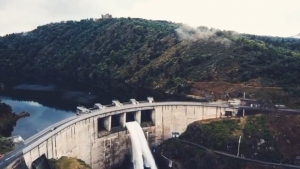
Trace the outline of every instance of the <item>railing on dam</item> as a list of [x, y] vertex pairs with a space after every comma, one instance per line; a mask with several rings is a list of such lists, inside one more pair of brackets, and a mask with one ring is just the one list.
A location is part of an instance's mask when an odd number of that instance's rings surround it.
[[[57, 123], [50, 126], [26, 140], [25, 139], [25, 143], [29, 145], [27, 147], [23, 149], [23, 154], [27, 153], [29, 151], [42, 143], [46, 140], [59, 132], [64, 129], [76, 123], [99, 115], [103, 117], [110, 116], [127, 112], [147, 110], [152, 110], [156, 106], [201, 106], [212, 107], [229, 108], [233, 109], [229, 105], [203, 102], [153, 102], [153, 98], [148, 98], [148, 102], [139, 101], [133, 102], [130, 104], [126, 103], [118, 106], [115, 105], [110, 107], [106, 106], [106, 108], [102, 109], [96, 109], [90, 110], [90, 112], [85, 114], [69, 118]], [[51, 130], [51, 132], [48, 131]], [[54, 130], [52, 129], [55, 128]]]

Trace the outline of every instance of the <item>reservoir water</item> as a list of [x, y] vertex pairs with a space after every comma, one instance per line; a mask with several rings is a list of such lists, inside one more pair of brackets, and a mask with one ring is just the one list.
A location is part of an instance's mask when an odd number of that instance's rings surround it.
[[30, 116], [18, 120], [16, 125], [12, 134], [13, 136], [20, 135], [24, 140], [51, 125], [62, 120], [75, 115], [76, 106], [81, 105], [89, 107], [92, 107], [93, 105], [99, 98], [89, 93], [78, 91], [52, 91], [30, 90], [10, 90], [0, 94], [0, 99], [1, 101], [11, 106], [14, 113], [19, 113], [25, 111], [30, 113]]
[[13, 112], [20, 112], [25, 111], [30, 112], [30, 117], [23, 118], [19, 120], [18, 120], [17, 124], [14, 129], [12, 135], [20, 135], [24, 140], [35, 134], [39, 131], [44, 129], [49, 126], [64, 119], [75, 115], [74, 111], [69, 111], [61, 110], [45, 106], [37, 102], [33, 101], [26, 101], [14, 100], [13, 98], [9, 97], [1, 97], [2, 102], [6, 103], [12, 107]]

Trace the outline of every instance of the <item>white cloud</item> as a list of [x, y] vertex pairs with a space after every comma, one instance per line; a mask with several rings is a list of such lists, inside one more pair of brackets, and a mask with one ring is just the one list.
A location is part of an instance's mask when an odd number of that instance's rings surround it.
[[28, 102], [24, 102], [31, 106], [37, 107], [41, 107], [42, 105], [37, 102], [29, 101]]
[[204, 40], [209, 40], [223, 44], [228, 47], [231, 43], [231, 39], [230, 41], [229, 39], [217, 36], [216, 34], [218, 30], [214, 29], [207, 29], [206, 27], [202, 28], [204, 27], [193, 28], [186, 25], [181, 25], [180, 27], [175, 30], [177, 34], [181, 40], [191, 41]]
[[98, 18], [105, 13], [110, 13], [117, 17], [136, 17], [148, 19], [168, 20], [171, 21], [185, 23], [192, 26], [206, 26], [221, 29], [237, 31], [243, 33], [247, 33], [263, 35], [284, 36], [289, 36], [300, 33], [300, 0], [253, 0], [249, 1], [235, 0], [175, 0], [89, 0], [8, 0], [0, 0], [0, 36], [8, 33], [26, 31], [33, 29], [40, 25], [52, 22], [58, 22], [62, 20], [78, 20], [88, 18]]

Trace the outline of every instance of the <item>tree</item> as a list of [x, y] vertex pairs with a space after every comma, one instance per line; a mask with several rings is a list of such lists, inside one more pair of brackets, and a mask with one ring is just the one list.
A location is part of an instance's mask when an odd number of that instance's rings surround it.
[[[1, 92], [4, 88], [4, 86], [1, 82], [0, 84], [0, 90]], [[1, 97], [0, 99], [0, 104], [1, 102]]]

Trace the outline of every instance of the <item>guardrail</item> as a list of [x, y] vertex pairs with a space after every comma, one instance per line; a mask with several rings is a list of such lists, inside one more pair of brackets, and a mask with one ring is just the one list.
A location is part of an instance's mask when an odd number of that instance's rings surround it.
[[125, 102], [121, 104], [125, 105], [129, 105], [133, 103], [130, 102]]
[[116, 105], [112, 104], [108, 104], [110, 105], [103, 105], [106, 107], [114, 107]]
[[[106, 109], [100, 109], [92, 111], [93, 112], [79, 116], [72, 117], [75, 119], [69, 120], [70, 118], [65, 120], [51, 126], [58, 126], [56, 129], [51, 132], [48, 133], [30, 145], [23, 149], [23, 153], [26, 153], [49, 138], [56, 134], [62, 130], [73, 124], [86, 119], [102, 114], [110, 113], [110, 115], [118, 114], [124, 112], [128, 111], [132, 111], [146, 109], [151, 109], [155, 107], [153, 106], [169, 106], [173, 105], [182, 106], [202, 106], [204, 105], [210, 107], [214, 107], [218, 104], [213, 104], [197, 102], [158, 102], [152, 103], [146, 102], [138, 102], [141, 104], [135, 104], [137, 105], [131, 104], [123, 105], [119, 107], [114, 106]], [[227, 105], [223, 105], [221, 104], [217, 106], [225, 108], [230, 107]], [[37, 138], [36, 134], [35, 136], [34, 134], [33, 138]], [[52, 128], [48, 127], [47, 129], [49, 130]], [[42, 135], [46, 133], [43, 133], [39, 135]], [[42, 131], [46, 131], [46, 128], [45, 130]]]
[[177, 139], [178, 138], [174, 139], [180, 142], [192, 145], [196, 147], [198, 147], [202, 149], [205, 149], [207, 151], [213, 152], [217, 154], [233, 158], [239, 159], [241, 160], [253, 162], [267, 165], [279, 166], [284, 167], [296, 168], [300, 168], [300, 166], [293, 165], [289, 164], [285, 164], [269, 162], [263, 161], [252, 159], [236, 156], [231, 154], [219, 151], [209, 149], [209, 148], [199, 145], [198, 144], [183, 140]]
[[28, 138], [24, 141], [24, 144], [27, 144], [38, 137], [39, 137], [47, 132], [48, 132], [53, 128], [57, 127], [63, 124], [76, 118], [76, 116], [71, 116], [73, 117], [70, 117], [66, 119], [63, 120], [51, 125], [39, 132], [32, 136]]

